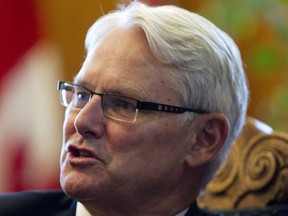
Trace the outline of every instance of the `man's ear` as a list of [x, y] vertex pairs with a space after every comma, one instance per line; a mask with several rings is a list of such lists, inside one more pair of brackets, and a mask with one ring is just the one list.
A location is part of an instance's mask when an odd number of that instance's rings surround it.
[[190, 150], [187, 154], [186, 161], [189, 167], [196, 167], [206, 163], [215, 157], [219, 151], [220, 151], [224, 144], [228, 135], [229, 129], [229, 125], [228, 120], [224, 114], [218, 113], [211, 113], [207, 114], [198, 116], [196, 121], [197, 127], [196, 131], [189, 144], [190, 146]]

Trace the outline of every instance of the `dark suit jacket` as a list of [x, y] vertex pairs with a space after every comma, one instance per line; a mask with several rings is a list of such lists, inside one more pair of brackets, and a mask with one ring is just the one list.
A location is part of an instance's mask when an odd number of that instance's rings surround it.
[[[76, 201], [66, 196], [63, 192], [59, 191], [49, 191], [45, 192], [35, 191], [27, 191], [27, 192], [4, 194], [0, 195], [0, 216], [75, 216], [76, 210]], [[185, 216], [209, 216], [212, 214], [208, 214], [198, 208], [195, 203], [190, 206], [189, 210]]]
[[63, 192], [59, 191], [40, 192], [36, 191], [27, 191], [27, 192], [4, 194], [0, 195], [0, 216], [75, 216], [76, 210], [76, 202], [72, 199], [67, 197]]

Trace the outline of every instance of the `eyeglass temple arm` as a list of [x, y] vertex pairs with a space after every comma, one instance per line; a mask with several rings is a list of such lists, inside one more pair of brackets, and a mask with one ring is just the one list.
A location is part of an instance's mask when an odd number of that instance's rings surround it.
[[155, 103], [147, 102], [140, 102], [140, 100], [137, 104], [137, 108], [140, 110], [149, 110], [165, 112], [176, 113], [183, 113], [187, 111], [189, 112], [202, 113], [208, 113], [208, 111], [197, 109], [184, 108], [182, 107], [168, 105]]

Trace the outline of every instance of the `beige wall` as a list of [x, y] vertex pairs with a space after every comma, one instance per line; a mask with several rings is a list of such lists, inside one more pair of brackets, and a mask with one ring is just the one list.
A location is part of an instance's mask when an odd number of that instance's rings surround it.
[[75, 1], [77, 0], [48, 0], [42, 1], [38, 0], [39, 6], [41, 13], [41, 17], [49, 35], [59, 46], [63, 57], [64, 65], [63, 69], [64, 69], [62, 77], [67, 80], [72, 80], [73, 76], [78, 72], [85, 56], [84, 45], [84, 41], [87, 30], [96, 19], [104, 13], [113, 9], [116, 1], [111, 0], [107, 1], [93, 0]]

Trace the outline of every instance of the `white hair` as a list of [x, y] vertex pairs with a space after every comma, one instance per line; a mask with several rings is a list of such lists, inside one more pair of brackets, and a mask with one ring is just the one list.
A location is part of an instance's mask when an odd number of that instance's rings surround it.
[[[88, 52], [107, 35], [112, 31], [118, 28], [128, 28], [137, 27], [143, 29], [151, 49], [156, 58], [161, 62], [171, 65], [171, 71], [167, 71], [167, 78], [172, 88], [180, 94], [184, 105], [188, 107], [217, 112], [224, 113], [229, 122], [230, 130], [225, 144], [221, 151], [214, 159], [209, 162], [207, 175], [205, 176], [202, 189], [204, 188], [225, 158], [232, 143], [239, 134], [243, 126], [246, 115], [248, 99], [248, 90], [240, 53], [237, 46], [229, 36], [218, 28], [208, 20], [201, 16], [181, 8], [174, 6], [165, 6], [151, 7], [139, 2], [132, 2], [128, 7], [120, 7], [118, 11], [111, 12], [98, 20], [88, 31], [85, 43]], [[185, 118], [190, 115], [191, 120], [191, 114], [184, 114]]]

